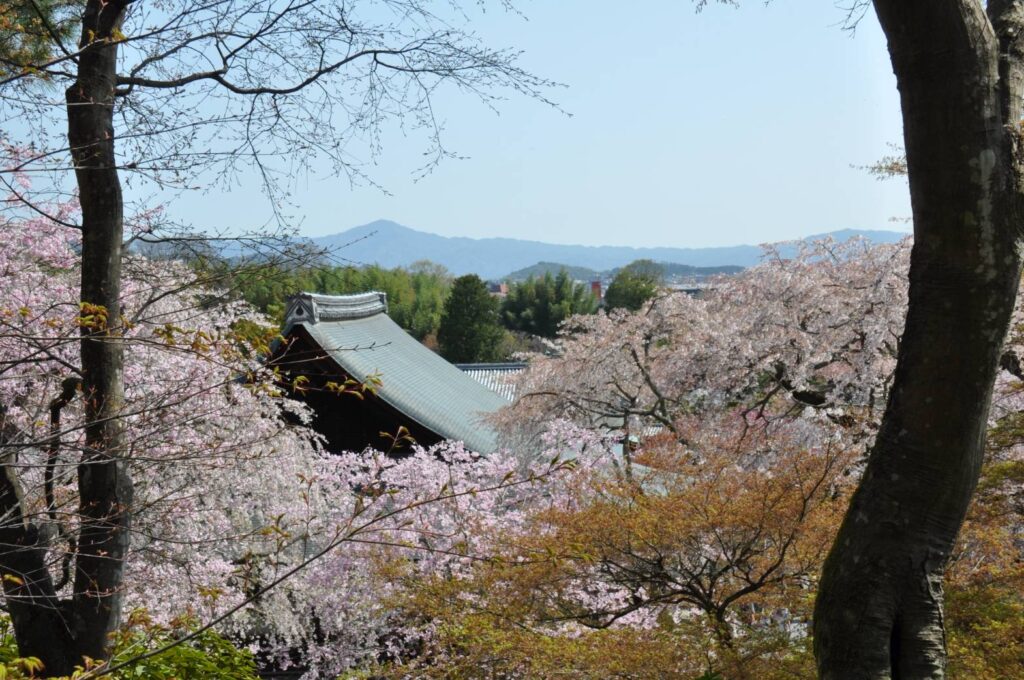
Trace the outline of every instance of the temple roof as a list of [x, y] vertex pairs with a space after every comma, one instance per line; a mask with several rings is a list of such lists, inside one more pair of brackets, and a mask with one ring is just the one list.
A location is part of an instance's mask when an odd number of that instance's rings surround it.
[[514, 401], [516, 393], [516, 386], [515, 379], [526, 370], [526, 362], [503, 362], [501, 363], [469, 363], [455, 364], [455, 366], [489, 389], [495, 392], [510, 402]]
[[415, 422], [446, 439], [464, 442], [467, 448], [482, 453], [492, 453], [497, 447], [497, 433], [485, 420], [486, 416], [507, 405], [508, 401], [484, 386], [410, 336], [387, 315], [386, 295], [382, 291], [353, 295], [335, 296], [301, 293], [291, 298], [286, 314], [284, 336], [301, 325], [316, 343], [352, 378], [362, 381], [376, 375], [382, 382], [376, 396]]

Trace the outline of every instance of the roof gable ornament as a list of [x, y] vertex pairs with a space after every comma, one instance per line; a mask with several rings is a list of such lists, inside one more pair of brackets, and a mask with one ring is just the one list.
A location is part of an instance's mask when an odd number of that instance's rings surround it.
[[290, 297], [285, 317], [285, 327], [300, 323], [313, 324], [325, 322], [364, 318], [388, 312], [386, 293], [378, 291], [348, 295], [323, 295], [305, 292]]

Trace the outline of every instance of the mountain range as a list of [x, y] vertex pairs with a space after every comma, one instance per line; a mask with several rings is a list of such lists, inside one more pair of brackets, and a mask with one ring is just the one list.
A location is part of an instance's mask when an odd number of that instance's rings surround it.
[[[611, 270], [638, 259], [646, 259], [695, 267], [752, 266], [759, 262], [763, 250], [755, 245], [697, 248], [647, 247], [562, 245], [510, 238], [490, 238], [446, 237], [409, 228], [388, 220], [380, 220], [339, 233], [310, 239], [315, 245], [329, 250], [333, 260], [340, 263], [375, 264], [390, 268], [409, 265], [418, 260], [428, 260], [443, 265], [456, 275], [475, 273], [484, 279], [497, 280], [507, 278], [510, 273], [544, 262], [603, 271]], [[902, 239], [906, 234], [889, 231], [842, 230], [808, 237], [815, 238], [830, 236], [841, 242], [858, 235], [877, 243], [891, 243]]]

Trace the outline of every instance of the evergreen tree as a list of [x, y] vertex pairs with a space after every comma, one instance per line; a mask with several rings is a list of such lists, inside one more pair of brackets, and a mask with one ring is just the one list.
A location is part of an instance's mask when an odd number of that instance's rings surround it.
[[9, 77], [19, 74], [29, 74], [44, 75], [41, 65], [54, 58], [57, 41], [64, 41], [72, 38], [75, 0], [7, 0], [0, 4], [0, 77]]
[[609, 309], [624, 308], [633, 311], [640, 309], [644, 303], [653, 298], [663, 283], [664, 275], [662, 267], [651, 260], [641, 259], [633, 262], [620, 269], [609, 286], [605, 296], [605, 304]]
[[495, 361], [502, 358], [502, 346], [506, 333], [499, 324], [498, 303], [489, 293], [486, 285], [475, 273], [455, 279], [441, 317], [438, 338], [440, 353], [449, 361], [463, 363]]

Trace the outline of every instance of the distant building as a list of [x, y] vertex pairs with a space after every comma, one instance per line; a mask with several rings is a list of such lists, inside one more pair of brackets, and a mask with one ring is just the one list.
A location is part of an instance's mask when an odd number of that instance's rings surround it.
[[[285, 319], [284, 338], [272, 357], [293, 395], [305, 401], [314, 411], [313, 427], [327, 439], [329, 451], [362, 450], [368, 446], [387, 451], [393, 442], [381, 433], [396, 434], [403, 425], [418, 444], [428, 446], [443, 440], [460, 440], [470, 449], [485, 454], [497, 449], [497, 434], [485, 418], [509, 402], [417, 341], [388, 317], [386, 295], [380, 291], [353, 295], [331, 296], [301, 293], [291, 298]], [[380, 387], [357, 396], [338, 392], [337, 386], [349, 380], [365, 384], [379, 379]]]
[[590, 282], [591, 293], [598, 303], [603, 303], [603, 297], [602, 282], [599, 280], [595, 280]]
[[488, 285], [488, 289], [491, 295], [502, 298], [508, 295], [509, 291], [509, 284], [506, 282], [490, 282]]

